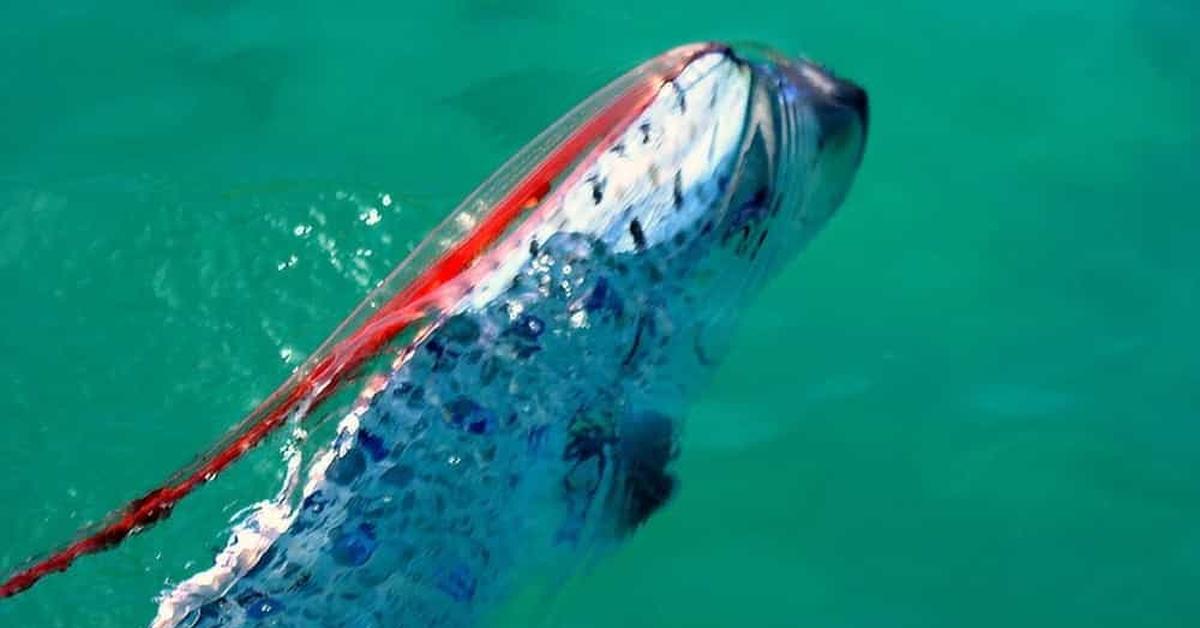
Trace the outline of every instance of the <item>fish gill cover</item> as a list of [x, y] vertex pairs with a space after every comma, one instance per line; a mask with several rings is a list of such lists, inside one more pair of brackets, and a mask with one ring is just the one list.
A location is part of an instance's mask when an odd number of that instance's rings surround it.
[[669, 51], [632, 70], [583, 102], [522, 149], [474, 192], [363, 302], [297, 372], [207, 454], [72, 543], [23, 569], [0, 586], [0, 596], [12, 596], [84, 555], [110, 548], [169, 514], [176, 503], [286, 423], [300, 430], [325, 416], [340, 416], [335, 440], [303, 468], [294, 456], [284, 489], [237, 525], [215, 565], [163, 594], [155, 625], [222, 625], [272, 617], [322, 625], [403, 616], [405, 625], [467, 625], [530, 573], [592, 555], [638, 526], [672, 495], [683, 410], [721, 353], [733, 320], [755, 288], [822, 226], [844, 197], [863, 153], [867, 119], [866, 92], [809, 62], [790, 60], [767, 50], [737, 51], [720, 44], [698, 44]]

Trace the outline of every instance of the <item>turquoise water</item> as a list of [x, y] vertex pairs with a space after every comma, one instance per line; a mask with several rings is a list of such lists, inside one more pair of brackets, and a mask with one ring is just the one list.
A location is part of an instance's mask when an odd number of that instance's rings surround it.
[[[1014, 3], [986, 7], [932, 0], [913, 2], [648, 3], [455, 2], [413, 7], [367, 2], [316, 8], [252, 0], [196, 0], [172, 3], [76, 3], [0, 9], [0, 304], [0, 570], [8, 570], [166, 476], [217, 437], [279, 381], [460, 197], [556, 115], [626, 68], [668, 47], [696, 39], [757, 40], [820, 59], [867, 86], [872, 97], [872, 134], [861, 176], [840, 217], [752, 306], [730, 358], [690, 419], [679, 498], [618, 553], [573, 581], [555, 599], [518, 598], [497, 624], [569, 626], [1188, 626], [1200, 624], [1200, 331], [1200, 216], [1196, 216], [1200, 7], [1188, 0]], [[0, 626], [132, 626], [148, 622], [157, 592], [209, 562], [230, 516], [276, 487], [281, 467], [275, 446], [262, 449], [177, 509], [168, 522], [0, 606]]]

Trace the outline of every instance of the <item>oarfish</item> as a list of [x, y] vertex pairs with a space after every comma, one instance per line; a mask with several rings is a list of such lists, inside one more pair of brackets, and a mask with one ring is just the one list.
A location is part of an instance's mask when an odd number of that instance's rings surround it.
[[822, 228], [846, 195], [863, 156], [868, 117], [866, 92], [814, 63], [765, 50], [706, 43], [673, 49], [630, 71], [579, 105], [524, 148], [468, 198], [351, 316], [300, 370], [210, 453], [75, 542], [15, 575], [0, 590], [10, 596], [82, 555], [108, 548], [166, 515], [180, 498], [216, 475], [281, 424], [297, 424], [353, 381], [360, 391], [339, 422], [335, 439], [308, 468], [302, 481], [237, 525], [215, 565], [163, 593], [154, 626], [339, 625], [468, 626], [534, 574], [576, 563], [628, 535], [669, 499], [679, 483], [673, 470], [686, 408], [721, 357], [735, 321], [755, 291]]

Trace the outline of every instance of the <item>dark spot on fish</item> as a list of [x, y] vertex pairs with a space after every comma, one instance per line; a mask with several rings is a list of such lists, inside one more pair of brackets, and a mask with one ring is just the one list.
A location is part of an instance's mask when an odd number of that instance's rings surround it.
[[538, 454], [541, 450], [545, 442], [548, 426], [546, 425], [539, 425], [529, 429], [526, 439], [527, 443], [527, 450], [529, 454], [534, 455]]
[[313, 577], [310, 571], [305, 570], [298, 573], [293, 573], [292, 576], [296, 580], [287, 588], [288, 592], [299, 592], [309, 588]]
[[302, 510], [307, 513], [320, 514], [331, 501], [324, 496], [323, 491], [317, 490], [305, 497], [302, 503]]
[[251, 619], [257, 620], [266, 618], [283, 608], [283, 605], [277, 600], [254, 590], [250, 590], [237, 596], [237, 602], [245, 611], [247, 617]]
[[610, 151], [619, 156], [625, 156], [626, 152], [626, 147], [624, 142], [618, 142], [610, 148]]
[[479, 338], [481, 331], [480, 325], [472, 316], [465, 314], [457, 314], [447, 319], [443, 325], [440, 334], [442, 338], [460, 344], [468, 344], [473, 343]]
[[484, 361], [480, 369], [480, 384], [485, 386], [490, 385], [501, 372], [502, 368], [500, 361], [494, 358], [490, 358]]
[[245, 607], [247, 616], [254, 620], [263, 619], [272, 615], [283, 608], [283, 604], [273, 598], [265, 597]]
[[649, 122], [642, 122], [638, 127], [638, 129], [641, 134], [641, 142], [643, 145], [649, 143], [650, 139], [650, 131], [651, 127]]
[[[445, 356], [447, 352], [447, 348], [444, 342], [438, 337], [432, 337], [425, 343], [425, 350], [435, 356], [439, 359]], [[452, 353], [450, 357], [454, 357]]]
[[496, 421], [494, 416], [489, 410], [482, 413], [478, 414], [468, 421], [465, 425], [467, 431], [472, 434], [481, 435], [489, 433], [495, 429]]
[[681, 114], [686, 112], [686, 99], [684, 90], [678, 85], [676, 81], [672, 80], [671, 84], [675, 90], [677, 95], [677, 103]]
[[592, 288], [584, 302], [584, 307], [588, 312], [609, 311], [619, 317], [623, 311], [623, 306], [620, 298], [611, 287], [606, 277], [600, 277]]
[[382, 438], [364, 429], [359, 429], [357, 435], [357, 440], [359, 444], [373, 460], [377, 461], [381, 460], [387, 456], [387, 449]]
[[545, 324], [540, 318], [531, 314], [522, 314], [509, 328], [512, 334], [527, 340], [535, 340], [544, 332]]
[[444, 407], [447, 421], [452, 425], [469, 433], [480, 435], [489, 433], [496, 428], [496, 417], [491, 411], [469, 398], [465, 397], [459, 397], [447, 403]]
[[457, 602], [465, 602], [471, 600], [476, 594], [477, 582], [469, 567], [463, 563], [457, 563], [443, 572], [437, 581], [437, 587]]
[[378, 544], [373, 526], [368, 523], [361, 523], [349, 531], [341, 533], [334, 541], [331, 553], [335, 562], [347, 566], [361, 566], [369, 560]]
[[415, 473], [411, 466], [404, 464], [397, 464], [386, 471], [380, 478], [385, 482], [391, 484], [397, 487], [403, 488], [409, 485], [415, 477]]
[[[479, 461], [484, 464], [489, 464], [495, 461], [497, 451], [497, 447], [493, 442], [479, 450], [478, 457]], [[511, 426], [513, 417], [511, 414], [508, 421], [507, 419], [505, 423]]]
[[636, 248], [640, 249], [644, 249], [646, 245], [646, 240], [644, 232], [639, 220], [635, 218], [630, 222], [629, 229], [632, 238]]
[[533, 239], [529, 241], [529, 257], [537, 257], [538, 253], [538, 243], [537, 238], [533, 238]]
[[634, 338], [630, 348], [622, 362], [622, 366], [627, 368], [631, 366], [640, 348], [648, 323], [648, 317], [644, 314], [640, 314], [637, 320], [637, 326]]
[[185, 617], [183, 625], [199, 625], [203, 626], [208, 625], [220, 625], [223, 621], [223, 614], [229, 613], [232, 606], [231, 602], [223, 598], [218, 598], [205, 604]]
[[591, 180], [592, 186], [592, 191], [591, 193], [594, 204], [599, 205], [603, 199], [605, 187], [605, 180], [601, 178], [594, 178]]
[[523, 314], [512, 322], [502, 335], [509, 340], [509, 344], [519, 358], [526, 358], [541, 350], [537, 341], [545, 328], [545, 323], [539, 318], [531, 314]]
[[674, 207], [677, 211], [681, 209], [683, 204], [683, 195], [682, 186], [681, 171], [676, 171], [673, 182], [673, 203]]
[[664, 269], [660, 263], [652, 263], [647, 266], [646, 271], [647, 276], [650, 281], [655, 284], [661, 283], [665, 279]]
[[459, 354], [458, 349], [451, 349], [437, 337], [433, 337], [428, 340], [426, 344], [426, 350], [435, 356], [433, 367], [433, 372], [447, 372], [453, 369]]
[[395, 399], [406, 399], [406, 406], [411, 409], [415, 409], [420, 407], [424, 400], [424, 391], [423, 387], [414, 385], [410, 382], [402, 382], [393, 389], [392, 394]]
[[331, 463], [326, 473], [326, 477], [335, 484], [344, 485], [349, 484], [360, 476], [365, 468], [365, 460], [359, 448], [353, 447], [337, 458]]

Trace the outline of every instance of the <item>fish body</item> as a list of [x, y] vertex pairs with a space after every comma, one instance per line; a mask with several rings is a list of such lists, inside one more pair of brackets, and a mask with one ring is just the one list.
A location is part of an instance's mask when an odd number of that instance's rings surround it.
[[[670, 51], [621, 78], [550, 129], [481, 188], [430, 241], [442, 253], [426, 270], [372, 295], [350, 327], [358, 329], [320, 352], [311, 373], [339, 373], [319, 356], [383, 355], [385, 365], [361, 379], [363, 390], [338, 425], [336, 437], [286, 499], [263, 505], [234, 530], [216, 564], [163, 594], [154, 626], [312, 625], [472, 626], [530, 576], [560, 572], [620, 541], [669, 499], [678, 483], [674, 470], [687, 402], [707, 380], [748, 297], [822, 226], [841, 202], [861, 160], [866, 134], [866, 95], [861, 89], [808, 62], [705, 43]], [[340, 382], [331, 374], [299, 397], [311, 404]], [[403, 341], [373, 342], [380, 329], [408, 331]]]

